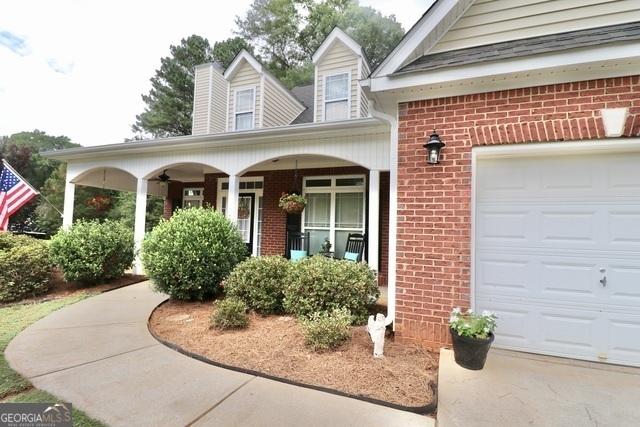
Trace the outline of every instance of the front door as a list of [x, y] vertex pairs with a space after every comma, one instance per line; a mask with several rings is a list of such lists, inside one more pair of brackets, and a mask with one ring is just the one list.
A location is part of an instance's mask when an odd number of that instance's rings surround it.
[[251, 193], [240, 193], [238, 200], [238, 228], [247, 247], [249, 253], [253, 253], [253, 241], [254, 235], [253, 231], [254, 221], [255, 194]]

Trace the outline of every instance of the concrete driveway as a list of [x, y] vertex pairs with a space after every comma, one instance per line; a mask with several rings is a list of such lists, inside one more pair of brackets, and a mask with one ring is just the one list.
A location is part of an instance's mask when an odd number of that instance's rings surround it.
[[331, 394], [285, 384], [212, 366], [180, 354], [157, 342], [147, 331], [147, 320], [153, 308], [167, 297], [151, 291], [148, 281], [93, 297], [53, 313], [26, 329], [9, 344], [5, 354], [11, 366], [27, 378], [38, 388], [51, 392], [111, 426], [312, 426], [417, 426], [426, 427], [434, 425], [434, 419]]
[[439, 384], [438, 427], [487, 426], [538, 426], [553, 427], [600, 426], [623, 427], [640, 425], [640, 369], [628, 368], [491, 349], [484, 371], [472, 371], [462, 368], [455, 364], [452, 351], [442, 349], [439, 368]]

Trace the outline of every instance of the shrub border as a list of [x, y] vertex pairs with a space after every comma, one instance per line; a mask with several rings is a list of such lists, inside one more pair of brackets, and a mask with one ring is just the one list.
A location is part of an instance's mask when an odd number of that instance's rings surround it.
[[399, 410], [410, 412], [423, 415], [435, 415], [437, 409], [438, 399], [437, 395], [438, 387], [436, 382], [430, 381], [428, 385], [432, 392], [433, 400], [429, 404], [421, 406], [407, 406], [394, 403], [383, 400], [350, 394], [342, 391], [326, 387], [303, 383], [285, 378], [267, 374], [262, 372], [222, 363], [185, 349], [176, 344], [166, 340], [160, 337], [153, 332], [150, 322], [151, 318], [158, 308], [171, 300], [167, 299], [156, 306], [149, 315], [147, 322], [147, 327], [150, 334], [159, 342], [177, 352], [202, 362], [218, 367], [283, 383], [354, 399]]

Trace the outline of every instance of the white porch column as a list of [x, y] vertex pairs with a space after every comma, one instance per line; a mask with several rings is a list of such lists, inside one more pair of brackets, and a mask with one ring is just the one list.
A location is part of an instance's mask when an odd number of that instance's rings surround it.
[[229, 175], [229, 183], [227, 203], [226, 210], [226, 216], [233, 224], [237, 224], [238, 216], [238, 209], [239, 187], [239, 177], [236, 175]]
[[378, 271], [379, 267], [378, 263], [379, 257], [379, 214], [380, 192], [380, 171], [374, 170], [369, 170], [369, 177], [368, 204], [368, 232], [367, 261], [369, 265], [373, 270]]
[[137, 181], [136, 198], [134, 232], [134, 241], [136, 254], [136, 258], [134, 264], [134, 274], [143, 274], [143, 270], [140, 253], [141, 248], [145, 233], [146, 209], [148, 180], [139, 177]]
[[73, 220], [74, 207], [75, 193], [75, 184], [71, 182], [67, 181], [65, 185], [64, 203], [63, 210], [63, 220], [62, 225], [63, 229], [67, 229], [72, 226]]

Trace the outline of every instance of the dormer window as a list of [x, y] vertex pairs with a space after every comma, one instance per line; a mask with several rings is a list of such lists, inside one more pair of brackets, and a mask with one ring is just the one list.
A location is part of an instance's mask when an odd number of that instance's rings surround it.
[[350, 92], [349, 88], [350, 84], [350, 74], [347, 72], [325, 76], [325, 103], [324, 107], [325, 121], [340, 120], [345, 120], [349, 118], [349, 104]]
[[247, 89], [239, 89], [235, 91], [234, 127], [236, 131], [253, 129], [255, 121], [254, 117], [255, 111], [255, 88], [249, 88]]

